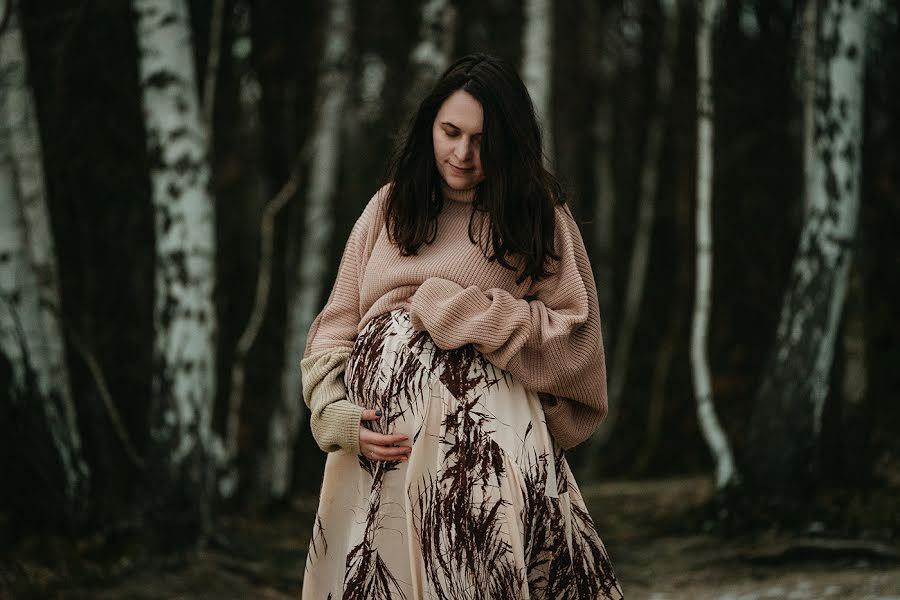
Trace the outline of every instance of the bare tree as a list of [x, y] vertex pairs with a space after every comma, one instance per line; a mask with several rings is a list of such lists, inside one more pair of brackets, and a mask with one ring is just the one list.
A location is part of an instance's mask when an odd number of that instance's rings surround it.
[[642, 301], [650, 253], [652, 228], [655, 218], [655, 208], [659, 175], [658, 170], [665, 128], [666, 115], [671, 98], [673, 64], [675, 60], [678, 35], [678, 6], [676, 0], [661, 0], [660, 5], [663, 22], [663, 39], [656, 71], [656, 90], [646, 134], [645, 151], [640, 174], [638, 205], [638, 222], [629, 263], [629, 273], [621, 318], [616, 333], [612, 356], [609, 401], [609, 412], [591, 440], [600, 448], [607, 444], [617, 423], [623, 391], [626, 383], [635, 330]]
[[453, 50], [456, 16], [455, 7], [447, 0], [426, 0], [422, 5], [418, 41], [414, 46], [409, 57], [413, 72], [413, 79], [408, 92], [410, 111], [414, 109], [449, 64]]
[[712, 43], [713, 25], [720, 8], [720, 0], [703, 0], [698, 9], [697, 48], [697, 177], [695, 297], [691, 339], [691, 360], [693, 385], [699, 421], [704, 438], [712, 454], [716, 467], [716, 485], [719, 491], [738, 483], [739, 479], [729, 442], [718, 421], [713, 402], [707, 353], [707, 332], [710, 313], [713, 245], [711, 212], [713, 185], [713, 143], [714, 121]]
[[804, 151], [814, 159], [807, 173], [806, 185], [808, 201], [800, 240], [787, 285], [773, 347], [762, 378], [749, 431], [749, 454], [746, 468], [748, 487], [761, 494], [787, 498], [802, 495], [816, 476], [816, 451], [825, 400], [828, 392], [838, 325], [846, 294], [859, 208], [859, 182], [861, 166], [862, 114], [866, 3], [829, 0], [822, 9], [816, 45], [817, 72], [815, 101], [806, 107], [813, 109], [814, 134], [812, 151]]
[[[818, 0], [807, 0], [802, 15], [801, 51], [800, 72], [800, 83], [803, 106], [803, 156], [804, 178], [808, 181], [811, 176], [811, 171], [815, 162], [814, 147], [814, 110], [816, 75], [816, 40]], [[809, 186], [804, 186], [804, 210], [809, 206], [811, 189]]]
[[521, 70], [524, 81], [533, 100], [538, 119], [541, 125], [547, 162], [552, 164], [554, 151], [552, 120], [552, 74], [554, 6], [553, 0], [526, 0], [524, 5], [523, 50]]
[[5, 18], [0, 33], [0, 349], [11, 365], [13, 389], [8, 390], [11, 402], [38, 401], [62, 475], [61, 487], [67, 518], [76, 521], [83, 517], [89, 492], [90, 474], [84, 458], [71, 391], [60, 318], [60, 295], [55, 252], [46, 201], [42, 153], [33, 96], [27, 82], [27, 62], [15, 4], [0, 2], [0, 14]]
[[183, 0], [134, 0], [139, 51], [139, 72], [151, 173], [152, 198], [155, 216], [155, 255], [154, 360], [150, 420], [151, 433], [146, 484], [153, 489], [152, 519], [174, 520], [181, 524], [180, 531], [188, 540], [209, 526], [208, 508], [212, 489], [212, 471], [223, 450], [211, 427], [216, 381], [215, 339], [217, 324], [213, 300], [216, 251], [213, 202], [208, 189], [209, 172], [207, 132], [199, 106], [187, 6]]
[[588, 63], [592, 71], [591, 76], [597, 83], [597, 92], [591, 132], [593, 145], [592, 165], [594, 185], [593, 218], [594, 222], [591, 253], [599, 304], [605, 329], [612, 325], [613, 303], [613, 273], [614, 223], [616, 192], [612, 159], [614, 152], [614, 116], [615, 84], [623, 57], [623, 46], [617, 34], [618, 11], [610, 11], [601, 18], [600, 7], [592, 0], [585, 0], [583, 7], [587, 24], [587, 32], [584, 53], [592, 59]]
[[246, 158], [245, 168], [248, 174], [248, 204], [254, 208], [264, 205], [260, 225], [260, 255], [254, 301], [247, 323], [237, 341], [232, 360], [225, 433], [225, 445], [229, 472], [219, 479], [219, 492], [226, 497], [232, 496], [237, 487], [239, 476], [236, 461], [239, 450], [240, 419], [243, 400], [247, 357], [261, 329], [270, 297], [273, 265], [275, 218], [296, 191], [298, 176], [292, 176], [275, 198], [266, 204], [264, 182], [259, 162], [253, 159], [261, 153], [261, 86], [252, 63], [251, 10], [247, 0], [235, 0], [231, 20], [233, 39], [230, 50], [233, 71], [237, 80], [239, 117], [236, 134], [236, 140], [242, 156]]
[[340, 125], [346, 102], [349, 77], [348, 64], [353, 20], [351, 3], [347, 0], [331, 0], [320, 77], [317, 90], [318, 104], [311, 140], [312, 163], [310, 167], [310, 182], [306, 200], [304, 230], [294, 235], [300, 242], [299, 260], [295, 272], [289, 275], [287, 287], [288, 301], [285, 359], [283, 370], [281, 398], [271, 418], [269, 429], [265, 479], [270, 497], [281, 498], [289, 492], [292, 470], [292, 451], [301, 421], [302, 410], [300, 361], [303, 355], [309, 328], [319, 309], [328, 269], [327, 255], [323, 251], [332, 241], [334, 226], [333, 203], [337, 185], [338, 164], [340, 155]]

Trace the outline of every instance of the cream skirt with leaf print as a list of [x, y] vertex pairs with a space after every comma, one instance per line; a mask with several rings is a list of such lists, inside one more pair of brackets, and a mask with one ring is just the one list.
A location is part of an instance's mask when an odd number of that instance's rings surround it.
[[578, 600], [623, 598], [607, 553], [593, 525], [565, 457], [548, 432], [538, 395], [525, 389], [508, 373], [491, 365], [471, 344], [448, 352], [437, 347], [427, 333], [413, 331], [407, 311], [400, 308], [369, 321], [356, 340], [345, 374], [349, 400], [371, 409], [381, 408], [383, 416], [371, 426], [380, 433], [405, 433], [413, 445], [408, 462], [371, 461], [359, 455], [332, 453], [328, 456], [303, 583], [303, 600], [410, 600], [519, 599]]

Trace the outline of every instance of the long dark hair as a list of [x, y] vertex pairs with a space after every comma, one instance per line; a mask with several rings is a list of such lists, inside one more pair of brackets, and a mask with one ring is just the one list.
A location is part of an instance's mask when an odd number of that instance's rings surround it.
[[[542, 138], [531, 99], [524, 84], [512, 66], [504, 60], [480, 53], [462, 57], [449, 66], [419, 106], [387, 167], [383, 183], [389, 183], [384, 215], [389, 237], [405, 255], [416, 254], [423, 243], [432, 243], [436, 234], [436, 217], [443, 207], [442, 181], [435, 162], [432, 135], [433, 122], [444, 101], [457, 90], [464, 90], [480, 102], [483, 110], [483, 125], [480, 149], [484, 180], [476, 187], [473, 202], [476, 209], [469, 221], [469, 237], [474, 244], [473, 219], [476, 211], [486, 212], [489, 218], [480, 220], [479, 239], [486, 257], [517, 273], [517, 284], [529, 277], [536, 281], [549, 273], [548, 262], [560, 259], [554, 252], [554, 213], [556, 205], [566, 203], [559, 182], [543, 165]], [[485, 222], [489, 224], [489, 236], [482, 236]]]

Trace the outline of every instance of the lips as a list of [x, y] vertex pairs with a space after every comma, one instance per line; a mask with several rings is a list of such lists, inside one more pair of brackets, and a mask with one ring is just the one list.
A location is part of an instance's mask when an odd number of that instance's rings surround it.
[[456, 172], [462, 174], [468, 173], [472, 171], [475, 167], [467, 168], [462, 168], [452, 164], [453, 163], [448, 163], [451, 168]]

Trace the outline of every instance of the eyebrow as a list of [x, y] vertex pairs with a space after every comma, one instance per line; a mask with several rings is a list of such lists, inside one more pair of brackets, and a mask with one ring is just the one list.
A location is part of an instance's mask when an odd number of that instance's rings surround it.
[[[444, 121], [446, 122], [441, 122], [442, 125], [446, 125], [452, 127], [453, 129], [460, 130], [460, 128], [455, 125], [451, 122]], [[482, 135], [482, 132], [478, 132], [474, 134], [473, 135], [472, 133], [473, 137]]]

